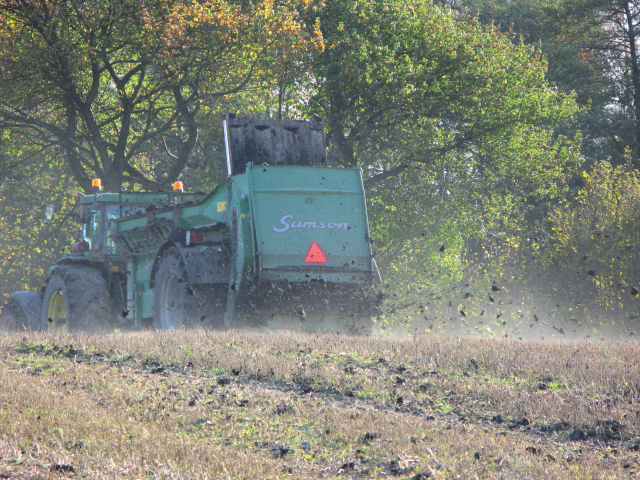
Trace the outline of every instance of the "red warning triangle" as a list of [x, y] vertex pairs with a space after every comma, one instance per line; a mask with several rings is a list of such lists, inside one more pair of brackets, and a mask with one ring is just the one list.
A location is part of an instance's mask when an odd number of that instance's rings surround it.
[[309, 264], [323, 264], [327, 263], [327, 258], [320, 246], [314, 240], [311, 244], [307, 253], [305, 257], [305, 262]]

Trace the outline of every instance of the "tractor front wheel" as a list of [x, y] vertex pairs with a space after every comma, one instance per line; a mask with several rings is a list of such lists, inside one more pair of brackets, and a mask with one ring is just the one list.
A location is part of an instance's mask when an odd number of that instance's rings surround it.
[[41, 300], [39, 293], [32, 291], [13, 292], [7, 300], [0, 313], [0, 330], [7, 332], [26, 331], [24, 330], [35, 331], [39, 330], [40, 322]]

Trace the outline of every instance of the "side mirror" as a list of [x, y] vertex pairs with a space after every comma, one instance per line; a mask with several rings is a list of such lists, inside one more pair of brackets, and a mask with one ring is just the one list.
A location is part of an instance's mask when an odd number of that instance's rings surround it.
[[45, 211], [44, 224], [48, 224], [52, 223], [54, 215], [54, 206], [50, 205], [49, 205], [45, 207]]

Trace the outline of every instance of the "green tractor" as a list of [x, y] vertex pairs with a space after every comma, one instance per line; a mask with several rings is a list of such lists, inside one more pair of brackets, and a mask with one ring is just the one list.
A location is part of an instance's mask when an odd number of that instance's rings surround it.
[[[4, 325], [35, 330], [103, 332], [133, 327], [168, 329], [199, 326], [222, 328], [245, 323], [252, 325], [275, 325], [282, 319], [294, 319], [308, 329], [330, 329], [367, 330], [380, 302], [373, 288], [380, 278], [372, 253], [361, 170], [327, 167], [322, 122], [317, 119], [306, 121], [248, 120], [227, 115], [223, 123], [226, 142], [228, 181], [207, 194], [167, 193], [98, 193], [80, 198], [79, 217], [82, 228], [81, 239], [71, 246], [72, 253], [60, 259], [50, 271], [43, 293], [19, 292], [12, 294], [0, 317]], [[28, 309], [27, 304], [41, 307]]]

